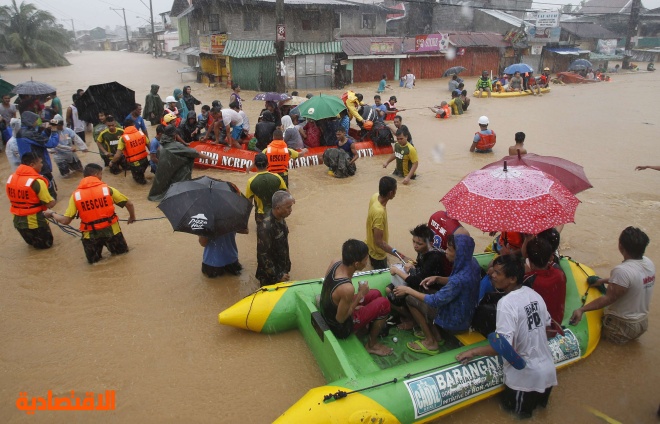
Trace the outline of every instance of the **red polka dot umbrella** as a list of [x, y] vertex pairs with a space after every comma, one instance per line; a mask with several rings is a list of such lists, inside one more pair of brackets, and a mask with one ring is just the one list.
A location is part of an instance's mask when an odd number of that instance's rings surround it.
[[555, 178], [548, 174], [532, 168], [515, 166], [508, 168], [506, 162], [502, 168], [475, 170], [465, 177], [441, 199], [450, 217], [471, 225], [485, 232], [498, 231], [513, 231], [531, 234], [537, 234], [546, 229], [562, 224], [573, 222], [575, 213], [579, 200]]
[[481, 169], [502, 169], [505, 161], [506, 161], [509, 167], [516, 166], [525, 166], [535, 168], [553, 176], [572, 193], [576, 194], [592, 187], [584, 171], [583, 167], [575, 163], [562, 158], [549, 156], [543, 156], [532, 153], [514, 156], [507, 156], [500, 160], [487, 165]]

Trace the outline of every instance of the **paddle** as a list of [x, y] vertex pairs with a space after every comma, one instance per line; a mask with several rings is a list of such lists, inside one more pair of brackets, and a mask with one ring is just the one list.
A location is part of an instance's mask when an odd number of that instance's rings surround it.
[[520, 370], [524, 369], [526, 365], [525, 361], [513, 348], [506, 338], [498, 333], [494, 332], [488, 335], [488, 340], [492, 348], [512, 365], [515, 369]]

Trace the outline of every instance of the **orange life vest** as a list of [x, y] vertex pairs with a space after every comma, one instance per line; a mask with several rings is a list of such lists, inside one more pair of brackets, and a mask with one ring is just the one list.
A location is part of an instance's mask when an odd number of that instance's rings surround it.
[[445, 116], [443, 118], [440, 114], [436, 114], [436, 118], [444, 119], [448, 119], [451, 115], [451, 107], [448, 105], [444, 105], [446, 106], [441, 106], [441, 110], [442, 108], [445, 112]]
[[124, 151], [124, 155], [129, 163], [138, 161], [148, 156], [148, 153], [146, 149], [146, 137], [142, 131], [133, 126], [129, 126], [124, 129], [123, 139], [125, 147]]
[[117, 222], [118, 218], [115, 212], [113, 200], [109, 187], [95, 176], [90, 176], [82, 179], [77, 190], [73, 193], [75, 205], [81, 220], [80, 231], [87, 231], [100, 230], [108, 227]]
[[487, 150], [492, 149], [496, 143], [496, 135], [494, 131], [490, 134], [482, 134], [480, 131], [474, 134], [479, 136], [479, 140], [475, 146], [477, 150]]
[[288, 171], [290, 156], [288, 148], [284, 140], [273, 140], [268, 146], [266, 150], [266, 155], [268, 159], [268, 171], [274, 173], [283, 173]]
[[37, 194], [31, 187], [35, 180], [40, 179], [46, 183], [47, 187], [49, 183], [48, 180], [42, 176], [32, 167], [25, 165], [20, 165], [12, 175], [8, 178], [6, 186], [6, 192], [10, 202], [10, 212], [17, 216], [26, 216], [38, 213], [48, 209], [41, 202]]

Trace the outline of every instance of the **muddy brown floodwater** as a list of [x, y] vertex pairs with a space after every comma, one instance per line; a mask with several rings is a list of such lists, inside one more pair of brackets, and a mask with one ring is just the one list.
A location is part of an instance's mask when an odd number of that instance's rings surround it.
[[[240, 259], [245, 268], [242, 276], [207, 279], [200, 273], [202, 249], [193, 235], [174, 233], [165, 219], [122, 226], [131, 251], [126, 256], [108, 257], [92, 267], [86, 263], [80, 241], [54, 228], [55, 246], [44, 252], [29, 248], [14, 229], [6, 196], [0, 196], [0, 219], [2, 291], [0, 301], [0, 416], [3, 422], [79, 422], [146, 423], [179, 422], [270, 423], [310, 389], [326, 382], [298, 331], [269, 336], [219, 326], [216, 315], [258, 287], [254, 274], [256, 267], [256, 227], [251, 218], [249, 235], [237, 235]], [[560, 250], [605, 276], [622, 259], [617, 249], [618, 233], [629, 224], [643, 228], [652, 239], [646, 254], [660, 266], [660, 171], [634, 171], [635, 165], [660, 165], [658, 138], [660, 123], [656, 96], [660, 89], [660, 73], [615, 74], [613, 82], [578, 86], [552, 86], [552, 92], [542, 97], [474, 99], [467, 115], [439, 121], [423, 108], [402, 112], [420, 155], [419, 178], [408, 186], [400, 185], [396, 198], [389, 203], [390, 243], [409, 255], [413, 252], [408, 229], [426, 221], [440, 206], [439, 199], [466, 174], [504, 156], [517, 130], [527, 133], [526, 145], [529, 152], [563, 157], [583, 165], [594, 187], [578, 195], [581, 201], [574, 224], [565, 225]], [[649, 332], [623, 348], [603, 341], [589, 358], [559, 372], [549, 407], [534, 414], [533, 423], [600, 423], [584, 406], [590, 406], [623, 423], [658, 422], [655, 416], [660, 400], [660, 293], [656, 293], [651, 306]], [[381, 167], [385, 157], [360, 158], [356, 177], [340, 180], [329, 178], [323, 165], [291, 171], [291, 190], [297, 201], [289, 221], [293, 279], [320, 278], [346, 238], [363, 238], [369, 195], [376, 192], [379, 178], [392, 172]], [[124, 52], [82, 52], [69, 55], [72, 66], [54, 69], [9, 69], [2, 75], [13, 84], [32, 78], [55, 85], [65, 108], [77, 88], [115, 80], [135, 90], [137, 102], [143, 102], [152, 82], [160, 85], [162, 99], [186, 83], [193, 86], [193, 94], [206, 104], [217, 98], [227, 104], [230, 90], [196, 84], [190, 74], [184, 74], [184, 84], [176, 72], [182, 63]], [[116, 410], [111, 412], [38, 411], [31, 417], [14, 406], [20, 391], [43, 397], [50, 389], [55, 395], [116, 390]], [[419, 80], [415, 90], [393, 89], [402, 108], [430, 106], [448, 97], [447, 80]], [[156, 204], [146, 200], [148, 187], [138, 186], [131, 178], [104, 172], [104, 180], [134, 200], [138, 218], [161, 216]], [[446, 418], [453, 423], [497, 423], [511, 420], [491, 398]], [[480, 115], [487, 115], [499, 139], [493, 155], [477, 155], [467, 152]], [[206, 174], [231, 181], [243, 189], [249, 175], [216, 170], [195, 170], [195, 176]], [[61, 202], [53, 209], [61, 213], [78, 180], [56, 178]], [[263, 102], [248, 100], [244, 102], [253, 127]], [[370, 101], [377, 83], [355, 86]], [[470, 227], [479, 249], [486, 245], [489, 237]], [[0, 176], [5, 182], [10, 169], [3, 153], [0, 159]], [[81, 155], [82, 163], [102, 163], [96, 154]], [[243, 92], [243, 98], [252, 99], [254, 92]], [[119, 210], [120, 218], [127, 218], [127, 211]]]

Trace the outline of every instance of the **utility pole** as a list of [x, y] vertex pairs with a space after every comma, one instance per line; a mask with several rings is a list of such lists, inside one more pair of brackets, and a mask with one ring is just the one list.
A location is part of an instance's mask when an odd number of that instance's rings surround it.
[[152, 35], [153, 53], [153, 57], [157, 59], [157, 42], [154, 27], [153, 9], [152, 0], [150, 0], [149, 5], [150, 11], [151, 27]]
[[123, 14], [123, 18], [125, 26], [126, 39], [127, 43], [127, 50], [130, 51], [131, 51], [131, 49], [129, 37], [127, 22], [126, 21], [125, 10], [124, 8], [118, 9], [120, 8], [114, 8], [110, 7], [110, 9], [114, 11], [121, 10], [122, 10]]
[[637, 35], [638, 31], [639, 20], [641, 4], [641, 0], [633, 0], [631, 7], [630, 18], [628, 28], [624, 54], [624, 58], [622, 62], [622, 68], [625, 69], [629, 68], [630, 62], [632, 56], [633, 40]]
[[285, 28], [284, 9], [284, 0], [276, 0], [276, 37], [275, 41], [276, 61], [277, 61], [276, 68], [277, 72], [276, 79], [276, 92], [282, 93], [286, 91], [285, 86], [285, 79], [282, 75], [284, 59], [284, 54], [286, 34]]
[[72, 26], [74, 42], [73, 46], [74, 50], [77, 48], [77, 40], [75, 28], [74, 24], [74, 20], [72, 19], [70, 19]]

